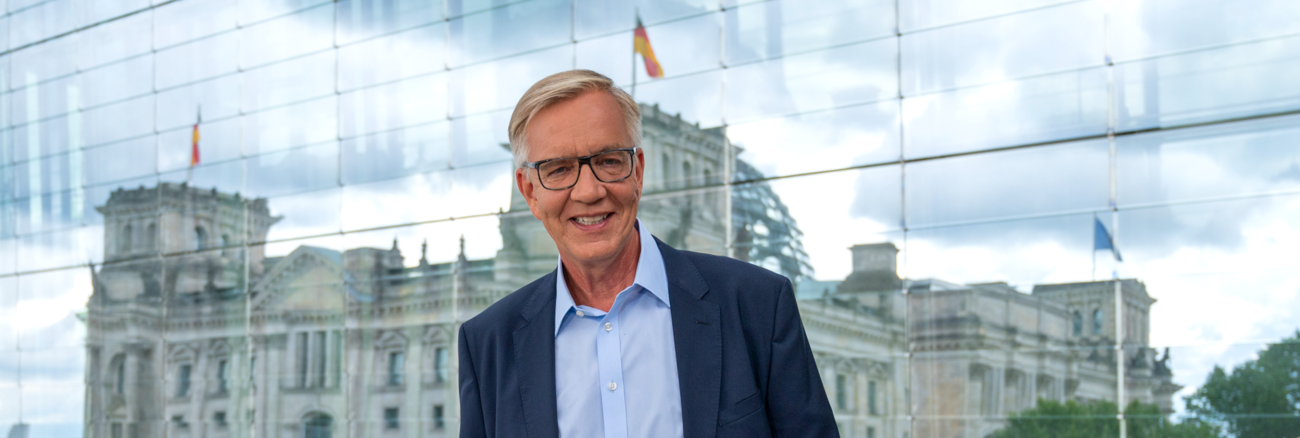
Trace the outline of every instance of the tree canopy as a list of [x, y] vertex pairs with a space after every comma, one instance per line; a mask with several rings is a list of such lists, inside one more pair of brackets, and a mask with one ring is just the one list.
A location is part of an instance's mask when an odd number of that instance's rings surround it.
[[[1044, 437], [1077, 438], [1119, 437], [1118, 409], [1115, 403], [1108, 401], [1077, 402], [1072, 400], [1064, 403], [1040, 399], [1036, 407], [1013, 415], [1008, 421], [1008, 425], [992, 434], [992, 438], [1039, 438]], [[1216, 427], [1196, 420], [1173, 423], [1153, 404], [1145, 404], [1135, 401], [1126, 406], [1127, 438], [1217, 438]]]
[[1229, 373], [1216, 366], [1205, 383], [1186, 402], [1187, 411], [1193, 415], [1224, 426], [1229, 433], [1238, 438], [1276, 438], [1300, 436], [1300, 330], [1294, 336], [1268, 346], [1260, 352], [1258, 358], [1237, 366]]

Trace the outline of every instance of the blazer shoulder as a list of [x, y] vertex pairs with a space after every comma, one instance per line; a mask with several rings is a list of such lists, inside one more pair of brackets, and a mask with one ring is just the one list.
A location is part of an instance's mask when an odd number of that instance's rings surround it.
[[518, 320], [522, 319], [526, 307], [540, 305], [534, 301], [538, 300], [545, 301], [545, 296], [538, 296], [545, 292], [546, 286], [554, 284], [553, 272], [539, 278], [502, 298], [462, 324], [462, 330], [468, 335], [482, 335], [502, 330], [508, 336]]
[[747, 296], [753, 292], [764, 291], [770, 292], [774, 296], [781, 290], [783, 285], [791, 282], [787, 277], [762, 267], [746, 262], [727, 257], [687, 251], [681, 251], [692, 263], [709, 286], [710, 290], [727, 291], [745, 291]]

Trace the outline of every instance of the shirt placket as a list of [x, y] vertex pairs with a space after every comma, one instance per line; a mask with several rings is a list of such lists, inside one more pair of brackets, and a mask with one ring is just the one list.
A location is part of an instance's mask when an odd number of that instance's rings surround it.
[[618, 318], [621, 302], [617, 298], [609, 313], [603, 315], [597, 328], [597, 349], [599, 372], [602, 384], [601, 389], [601, 399], [605, 438], [624, 438], [628, 436], [627, 427], [625, 389], [621, 361], [621, 349]]

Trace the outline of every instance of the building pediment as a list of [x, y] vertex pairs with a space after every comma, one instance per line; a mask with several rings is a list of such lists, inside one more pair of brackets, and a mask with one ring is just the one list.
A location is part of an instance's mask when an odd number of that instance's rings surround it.
[[344, 306], [342, 259], [337, 251], [307, 246], [300, 246], [282, 260], [275, 264], [255, 287], [252, 305], [253, 311], [282, 310], [327, 310], [342, 311]]

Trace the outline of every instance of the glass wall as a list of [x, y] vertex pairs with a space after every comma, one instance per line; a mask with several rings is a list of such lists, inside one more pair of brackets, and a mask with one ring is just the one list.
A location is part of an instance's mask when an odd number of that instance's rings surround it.
[[[639, 216], [654, 234], [679, 249], [730, 256], [777, 271], [795, 281], [800, 309], [842, 436], [867, 438], [1030, 436], [1050, 419], [1096, 436], [1146, 433], [1269, 436], [1267, 430], [1297, 431], [1295, 402], [1245, 404], [1224, 398], [1275, 353], [1293, 350], [1300, 323], [1300, 90], [1300, 6], [1290, 0], [800, 0], [372, 0], [0, 0], [0, 387], [0, 428], [11, 437], [316, 437], [455, 436], [458, 430], [456, 330], [469, 317], [555, 267], [556, 247], [514, 188], [506, 128], [513, 104], [534, 81], [558, 71], [584, 67], [610, 76], [642, 104], [647, 177]], [[632, 48], [632, 31], [639, 17], [666, 75], [651, 79]]]

